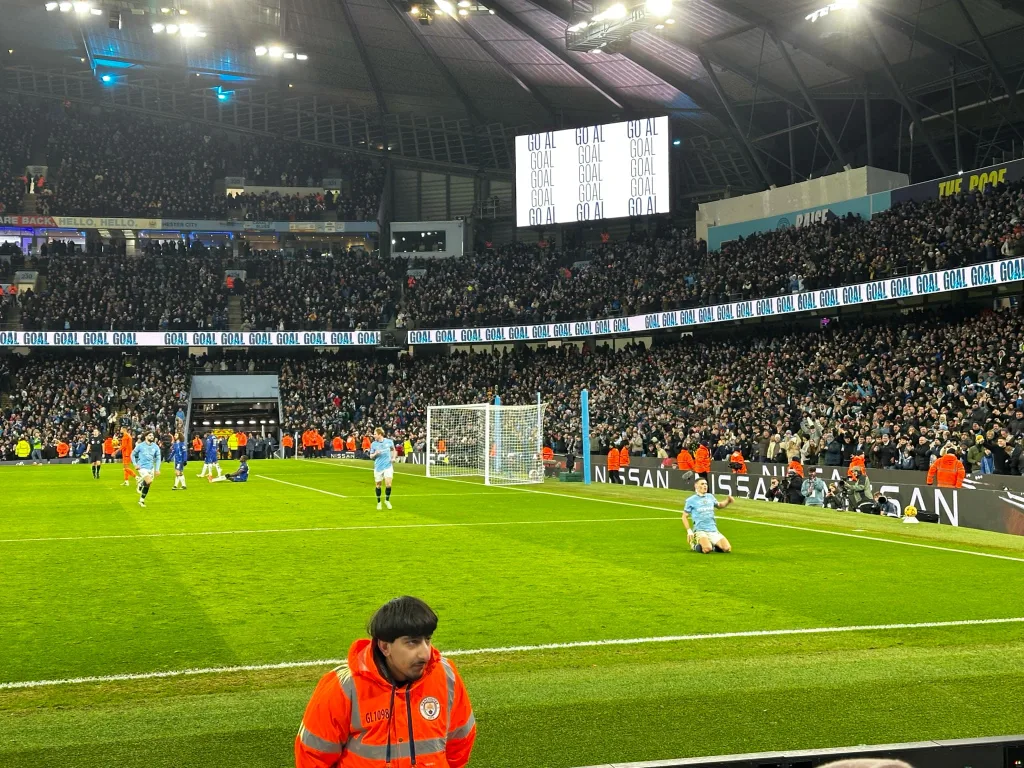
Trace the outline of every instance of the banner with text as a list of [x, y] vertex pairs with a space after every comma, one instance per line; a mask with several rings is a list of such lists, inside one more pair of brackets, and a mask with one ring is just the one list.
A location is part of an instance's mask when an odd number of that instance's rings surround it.
[[377, 331], [177, 331], [151, 332], [102, 331], [0, 331], [0, 347], [92, 347], [162, 347], [229, 346], [294, 347], [375, 346], [381, 343], [381, 333]]
[[619, 318], [547, 324], [496, 327], [414, 330], [408, 332], [408, 344], [467, 344], [570, 339], [670, 329], [685, 329], [714, 323], [781, 316], [804, 312], [836, 309], [898, 299], [905, 299], [1010, 283], [1024, 280], [1024, 258], [1013, 258], [966, 267], [875, 281], [842, 287], [809, 291], [764, 299], [755, 299], [719, 305]]
[[990, 188], [1024, 179], [1024, 159], [994, 165], [989, 167], [891, 190], [891, 201], [893, 205], [909, 201], [920, 201], [969, 193], [982, 192]]
[[0, 216], [0, 226], [44, 228], [91, 229], [116, 229], [203, 232], [275, 232], [279, 233], [296, 232], [325, 233], [377, 233], [379, 229], [376, 222], [312, 221], [259, 221], [152, 218], [87, 217], [31, 215]]

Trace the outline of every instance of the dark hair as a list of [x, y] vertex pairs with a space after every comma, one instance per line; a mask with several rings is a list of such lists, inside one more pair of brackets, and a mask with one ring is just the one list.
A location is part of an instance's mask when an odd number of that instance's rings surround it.
[[415, 637], [431, 637], [437, 629], [438, 619], [436, 614], [423, 600], [410, 596], [402, 596], [391, 600], [378, 609], [369, 622], [368, 631], [372, 639], [393, 642], [398, 638], [404, 636]]

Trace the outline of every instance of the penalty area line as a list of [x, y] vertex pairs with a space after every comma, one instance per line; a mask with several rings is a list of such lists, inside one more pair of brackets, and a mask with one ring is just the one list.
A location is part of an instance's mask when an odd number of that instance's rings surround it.
[[[613, 646], [640, 645], [714, 640], [881, 631], [891, 631], [995, 625], [1024, 623], [1024, 617], [979, 619], [944, 621], [763, 630], [660, 636], [641, 638], [596, 640], [472, 649], [458, 649], [445, 652], [444, 656], [453, 657], [489, 654], [511, 654], [555, 650]], [[19, 690], [55, 686], [144, 680], [244, 672], [336, 666], [345, 659], [322, 659], [318, 660], [200, 668], [30, 681], [0, 682], [0, 690]]]

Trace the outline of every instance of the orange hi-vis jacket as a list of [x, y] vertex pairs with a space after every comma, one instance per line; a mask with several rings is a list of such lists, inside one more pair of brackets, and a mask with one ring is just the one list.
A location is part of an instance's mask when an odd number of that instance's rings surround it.
[[131, 455], [134, 448], [134, 444], [132, 436], [127, 432], [123, 432], [120, 443], [122, 463], [126, 465], [131, 465]]
[[295, 743], [295, 768], [410, 768], [460, 768], [468, 763], [476, 734], [475, 719], [466, 689], [453, 664], [434, 649], [421, 677], [407, 686], [394, 686], [380, 674], [373, 657], [373, 640], [361, 639], [352, 645], [346, 662], [321, 678], [306, 709]]
[[239, 448], [246, 448], [248, 440], [246, 432], [239, 431], [236, 435], [237, 444]]
[[958, 488], [962, 486], [965, 475], [965, 468], [962, 462], [953, 454], [947, 454], [938, 458], [932, 465], [928, 472], [926, 482], [930, 486], [937, 477], [937, 486], [947, 488]]
[[361, 450], [364, 452], [368, 452], [371, 447], [371, 441], [368, 435], [363, 435], [361, 442]]
[[694, 471], [694, 459], [688, 450], [684, 448], [680, 452], [677, 457], [677, 469], [681, 471]]
[[202, 452], [203, 448], [203, 443], [200, 437], [198, 435], [193, 438], [192, 444], [192, 450], [195, 452]]
[[282, 446], [289, 449], [294, 447], [294, 441], [293, 437], [289, 434], [285, 434], [282, 439]]
[[619, 461], [621, 467], [628, 467], [630, 464], [630, 455], [629, 450], [627, 446], [623, 446], [620, 451], [620, 463]]
[[350, 435], [347, 439], [346, 444], [346, 449], [350, 452], [355, 452], [356, 448], [356, 440], [354, 436]]
[[736, 463], [742, 466], [738, 469], [731, 469], [732, 473], [747, 474], [747, 468], [746, 463], [741, 451], [737, 450], [730, 455], [729, 460], [730, 463]]
[[108, 437], [104, 440], [103, 447], [103, 451], [104, 455], [113, 456], [115, 451], [114, 446], [114, 442], [112, 437]]
[[851, 459], [847, 474], [849, 479], [853, 477], [853, 473], [852, 471], [854, 467], [859, 467], [862, 475], [867, 475], [864, 454], [859, 454], [851, 457]]
[[67, 456], [70, 451], [70, 447], [65, 441], [59, 441], [56, 446], [56, 450], [58, 457], [62, 458]]
[[697, 450], [694, 457], [694, 470], [697, 474], [710, 472], [711, 468], [711, 456], [710, 452], [706, 446], [700, 445]]
[[332, 450], [336, 452], [341, 452], [344, 448], [344, 444], [340, 436], [335, 436], [332, 440]]
[[607, 467], [608, 471], [618, 471], [620, 467], [620, 454], [619, 449], [614, 446], [610, 448], [607, 458]]
[[542, 449], [542, 460], [547, 461], [552, 461], [554, 458], [554, 454], [553, 449], [549, 446], [544, 446]]
[[788, 470], [796, 473], [800, 478], [805, 478], [803, 465], [797, 460], [795, 459], [790, 461], [788, 466]]

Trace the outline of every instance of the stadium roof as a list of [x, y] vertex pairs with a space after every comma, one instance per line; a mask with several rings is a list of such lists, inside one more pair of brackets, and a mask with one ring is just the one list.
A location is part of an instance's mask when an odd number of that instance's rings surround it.
[[[43, 0], [6, 0], [0, 42], [7, 50], [3, 84], [6, 90], [54, 95], [53, 78], [92, 78], [104, 68], [117, 69], [119, 83], [168, 89], [187, 87], [183, 73], [216, 78], [248, 100], [268, 103], [274, 94], [315, 100], [310, 118], [316, 130], [321, 107], [388, 117], [394, 127], [367, 132], [365, 146], [417, 139], [417, 130], [403, 131], [403, 120], [439, 121], [445, 134], [466, 126], [472, 165], [501, 167], [509, 155], [493, 146], [515, 132], [654, 114], [671, 114], [676, 135], [686, 140], [695, 185], [758, 188], [867, 162], [906, 166], [912, 148], [930, 173], [973, 166], [1024, 140], [1024, 101], [1017, 95], [1024, 70], [1024, 0], [868, 0], [810, 21], [808, 15], [830, 4], [827, 0], [675, 0], [672, 25], [635, 34], [623, 53], [568, 53], [564, 43], [566, 26], [593, 8], [581, 0], [473, 0], [473, 12], [463, 17], [437, 13], [431, 25], [421, 25], [409, 13], [409, 0], [229, 0], [103, 1], [104, 15], [46, 12]], [[189, 40], [151, 32], [162, 5], [187, 9], [209, 34]], [[309, 55], [305, 62], [256, 56], [255, 47], [275, 42]], [[959, 129], [967, 132], [963, 147], [952, 146], [952, 72], [956, 72]], [[109, 29], [105, 13], [112, 7], [122, 8], [122, 29]], [[801, 162], [791, 163], [787, 142], [793, 134], [801, 149]], [[446, 138], [447, 155], [431, 146], [431, 158], [443, 164], [452, 151]], [[251, 128], [273, 127], [250, 116]]]

